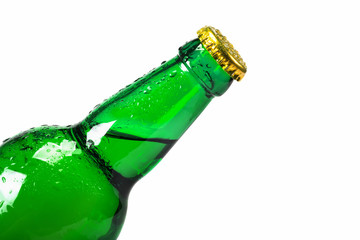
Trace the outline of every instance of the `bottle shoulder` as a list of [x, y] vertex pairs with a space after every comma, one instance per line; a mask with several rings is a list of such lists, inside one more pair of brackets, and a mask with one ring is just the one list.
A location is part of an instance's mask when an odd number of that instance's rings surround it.
[[[0, 146], [0, 157], [1, 159], [0, 166], [4, 166], [4, 162], [13, 162], [9, 165], [15, 167], [19, 163], [24, 169], [26, 164], [27, 166], [29, 160], [34, 159], [41, 161], [49, 165], [56, 166], [56, 163], [65, 157], [74, 155], [81, 154], [76, 142], [71, 135], [70, 129], [69, 127], [51, 126], [43, 126], [30, 129], [19, 134], [9, 139], [5, 140], [2, 146]], [[25, 164], [21, 165], [20, 158]]]
[[99, 179], [104, 178], [104, 182], [109, 180], [103, 169], [104, 165], [94, 159], [89, 152], [85, 151], [84, 147], [77, 140], [72, 133], [72, 126], [63, 127], [59, 126], [40, 126], [42, 127], [33, 128], [19, 134], [5, 141], [0, 148], [0, 173], [6, 169], [28, 175], [36, 176], [36, 178], [48, 178], [48, 183], [57, 183], [56, 179], [64, 178], [64, 171], [67, 175], [65, 177], [70, 179], [70, 175], [75, 179], [90, 177], [94, 179]]

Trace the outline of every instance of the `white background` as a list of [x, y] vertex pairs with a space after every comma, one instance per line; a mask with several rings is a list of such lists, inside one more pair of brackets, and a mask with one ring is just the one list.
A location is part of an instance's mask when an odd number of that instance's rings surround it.
[[248, 66], [248, 73], [240, 83], [234, 83], [225, 95], [214, 100], [166, 157], [155, 169], [137, 184], [130, 195], [127, 219], [119, 239], [129, 240], [150, 239], [232, 239], [255, 240], [274, 239], [278, 240], [301, 239], [360, 239], [360, 76], [359, 72], [360, 40], [359, 29], [360, 19], [358, 1], [227, 1], [65, 1], [0, 1], [0, 140], [32, 127], [47, 124], [68, 125], [82, 120], [94, 106], [154, 67], [176, 55], [179, 46], [196, 37], [196, 31], [204, 25], [211, 25], [221, 30], [240, 52]]

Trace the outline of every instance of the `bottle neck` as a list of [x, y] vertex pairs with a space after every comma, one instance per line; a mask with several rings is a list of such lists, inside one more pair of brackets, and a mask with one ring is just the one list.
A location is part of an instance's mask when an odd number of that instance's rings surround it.
[[179, 55], [181, 59], [183, 64], [187, 67], [188, 71], [192, 73], [197, 79], [207, 92], [214, 96], [221, 96], [229, 88], [233, 81], [229, 76], [222, 68], [214, 59], [210, 54], [203, 46], [198, 39], [196, 39], [186, 44], [179, 49]]
[[214, 97], [225, 92], [230, 85], [232, 81], [228, 74], [223, 70], [203, 47], [201, 43], [196, 39], [184, 45], [180, 50], [180, 54], [151, 72], [135, 81], [134, 83], [123, 89], [107, 100], [96, 109], [79, 125], [78, 129], [86, 143], [85, 147], [93, 150], [116, 171], [126, 178], [142, 177], [155, 166], [199, 115]]

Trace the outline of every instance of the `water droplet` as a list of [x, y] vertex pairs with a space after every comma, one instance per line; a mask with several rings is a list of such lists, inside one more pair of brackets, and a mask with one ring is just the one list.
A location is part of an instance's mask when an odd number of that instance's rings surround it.
[[145, 94], [148, 92], [145, 90], [142, 92]]
[[178, 72], [174, 71], [172, 73], [171, 72], [169, 76], [171, 77], [175, 77], [177, 73]]
[[63, 170], [64, 169], [59, 169], [59, 172], [62, 172]]
[[90, 139], [90, 141], [89, 139], [86, 143], [86, 145], [88, 148], [92, 148], [94, 145], [94, 141]]
[[130, 118], [133, 118], [133, 115], [131, 115]]
[[151, 88], [149, 85], [147, 88], [150, 92]]
[[93, 111], [97, 109], [100, 105], [101, 104], [97, 104], [93, 109]]
[[13, 166], [17, 163], [11, 163], [12, 167]]
[[4, 177], [2, 177], [2, 182], [5, 183], [6, 183], [6, 178]]
[[137, 106], [139, 106], [139, 102], [137, 102]]
[[180, 89], [183, 87], [180, 85], [179, 88]]
[[57, 181], [56, 180], [55, 184], [59, 184], [61, 182]]

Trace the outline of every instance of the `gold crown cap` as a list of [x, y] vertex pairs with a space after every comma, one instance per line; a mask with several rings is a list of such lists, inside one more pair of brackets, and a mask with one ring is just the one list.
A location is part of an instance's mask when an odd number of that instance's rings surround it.
[[238, 52], [228, 40], [223, 36], [219, 30], [210, 26], [206, 26], [202, 28], [197, 32], [199, 39], [203, 45], [206, 49], [222, 68], [229, 74], [232, 79], [239, 81], [243, 78], [247, 70], [246, 64], [245, 63]]

